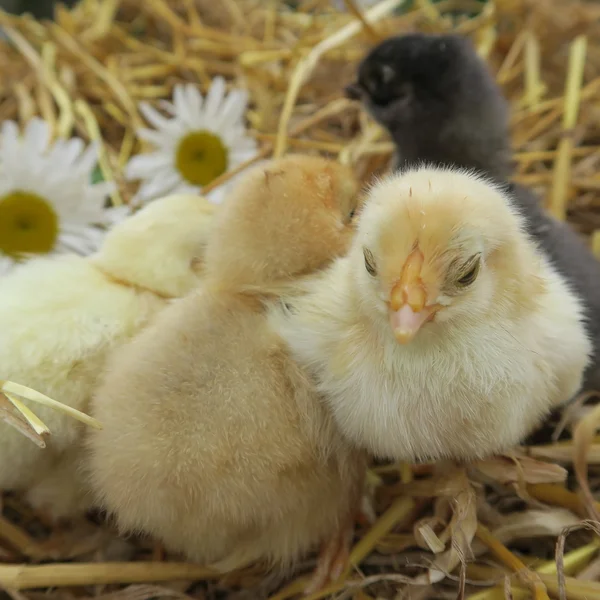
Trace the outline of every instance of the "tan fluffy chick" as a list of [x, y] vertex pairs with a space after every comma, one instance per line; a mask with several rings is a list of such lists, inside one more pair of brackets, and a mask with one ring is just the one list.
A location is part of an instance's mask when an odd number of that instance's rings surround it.
[[[79, 410], [87, 412], [89, 400], [104, 368], [107, 357], [114, 348], [132, 337], [175, 297], [183, 295], [199, 284], [204, 249], [213, 215], [213, 206], [199, 196], [181, 195], [157, 200], [116, 226], [108, 233], [101, 249], [90, 258], [68, 255], [30, 261], [3, 279], [0, 285], [0, 378], [26, 385]], [[87, 506], [87, 499], [76, 466], [82, 449], [79, 443], [84, 426], [68, 416], [36, 404], [30, 407], [48, 426], [51, 432], [46, 449], [41, 449], [7, 424], [0, 422], [0, 489], [26, 491], [31, 503], [56, 518], [70, 516]]]
[[408, 461], [444, 459], [470, 460], [501, 452], [519, 443], [555, 406], [571, 398], [579, 389], [591, 347], [584, 331], [581, 302], [525, 232], [522, 218], [501, 189], [468, 172], [422, 167], [379, 181], [371, 190], [358, 219], [357, 234], [349, 254], [339, 260], [299, 299], [291, 299], [286, 309], [275, 309], [269, 317], [273, 327], [285, 338], [294, 357], [314, 375], [343, 432], [358, 445], [378, 455]]
[[287, 355], [278, 336], [267, 326], [261, 298], [239, 292], [240, 286], [262, 284], [303, 274], [324, 265], [347, 249], [351, 236], [350, 220], [356, 201], [357, 186], [351, 173], [337, 164], [319, 158], [289, 156], [248, 172], [221, 208], [206, 251], [206, 278], [201, 288], [162, 313], [154, 324], [118, 353], [111, 362], [107, 377], [93, 402], [93, 413], [104, 425], [103, 431], [89, 431], [91, 480], [101, 504], [114, 514], [121, 530], [144, 532], [161, 540], [169, 550], [185, 554], [187, 558], [226, 571], [260, 560], [285, 568], [317, 544], [325, 543], [315, 586], [342, 569], [364, 470], [362, 456], [346, 444], [306, 375]]

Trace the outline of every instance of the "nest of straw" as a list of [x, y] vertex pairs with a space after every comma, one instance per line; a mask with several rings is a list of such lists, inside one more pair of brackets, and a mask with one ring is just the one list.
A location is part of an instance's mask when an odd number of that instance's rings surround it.
[[[123, 165], [139, 149], [134, 129], [142, 123], [137, 103], [169, 97], [174, 83], [193, 82], [205, 91], [216, 74], [249, 90], [252, 104], [248, 117], [251, 130], [261, 146], [260, 158], [291, 151], [326, 154], [351, 165], [365, 182], [386, 169], [393, 149], [385, 135], [356, 105], [342, 97], [342, 86], [352, 80], [359, 60], [373, 43], [390, 35], [414, 30], [457, 31], [474, 38], [480, 53], [489, 61], [513, 106], [514, 149], [518, 167], [515, 179], [536, 189], [556, 217], [570, 220], [600, 255], [600, 45], [600, 5], [572, 0], [497, 0], [486, 4], [473, 0], [418, 1], [385, 0], [364, 12], [348, 1], [343, 12], [323, 0], [220, 0], [83, 0], [75, 10], [58, 9], [55, 22], [44, 23], [0, 13], [7, 40], [0, 43], [0, 118], [25, 122], [37, 114], [52, 124], [57, 135], [75, 134], [101, 143], [101, 168], [105, 178], [118, 183], [113, 203], [127, 202], [134, 191], [122, 177]], [[512, 454], [460, 468], [397, 464], [371, 465], [369, 481], [375, 509], [374, 522], [358, 525], [351, 556], [352, 565], [343, 581], [313, 597], [369, 599], [463, 597], [479, 600], [507, 598], [600, 598], [600, 505], [593, 496], [600, 490], [600, 439], [595, 432], [600, 420], [600, 410], [589, 396], [574, 405]], [[100, 515], [54, 527], [15, 497], [4, 495], [0, 520], [0, 585], [13, 600], [90, 598], [136, 600], [160, 597], [208, 599], [269, 597], [275, 600], [297, 597], [314, 558], [309, 558], [288, 581], [277, 580], [258, 566], [219, 578], [200, 566], [179, 562], [151, 540], [119, 539]], [[212, 183], [219, 186], [229, 174]]]

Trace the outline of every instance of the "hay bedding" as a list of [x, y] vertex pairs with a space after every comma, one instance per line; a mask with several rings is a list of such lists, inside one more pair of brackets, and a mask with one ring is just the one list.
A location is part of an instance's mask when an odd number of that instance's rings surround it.
[[[385, 0], [364, 11], [348, 1], [345, 13], [320, 0], [280, 2], [273, 0], [83, 0], [75, 10], [58, 9], [56, 22], [44, 23], [0, 13], [0, 22], [9, 41], [0, 43], [0, 119], [25, 121], [38, 114], [51, 123], [57, 134], [102, 141], [101, 176], [118, 184], [112, 203], [127, 202], [135, 190], [121, 172], [131, 154], [141, 150], [133, 130], [142, 124], [137, 102], [169, 97], [175, 82], [196, 82], [204, 92], [217, 74], [250, 90], [252, 106], [247, 118], [264, 157], [290, 150], [323, 153], [353, 165], [365, 182], [386, 168], [393, 148], [382, 132], [353, 103], [340, 97], [343, 85], [351, 80], [358, 62], [372, 42], [397, 32], [457, 30], [473, 37], [513, 103], [514, 147], [519, 181], [537, 189], [555, 216], [569, 219], [600, 255], [600, 45], [600, 5], [566, 0], [500, 0], [486, 4], [470, 0], [416, 1], [409, 8], [400, 0]], [[376, 513], [374, 524], [359, 524], [352, 553], [352, 568], [345, 581], [310, 598], [326, 597], [368, 599], [466, 597], [473, 600], [566, 598], [573, 600], [600, 598], [599, 503], [593, 497], [600, 489], [600, 439], [595, 433], [600, 414], [592, 398], [584, 398], [559, 422], [559, 415], [513, 456], [500, 457], [464, 468], [375, 464], [368, 475]], [[277, 581], [258, 566], [220, 578], [197, 566], [178, 562], [150, 540], [118, 539], [100, 514], [81, 522], [52, 527], [11, 494], [3, 496], [0, 523], [0, 586], [12, 600], [95, 598], [105, 600], [145, 600], [149, 598], [297, 598], [303, 579], [315, 560], [310, 558], [289, 581]], [[229, 173], [211, 185], [221, 185]]]

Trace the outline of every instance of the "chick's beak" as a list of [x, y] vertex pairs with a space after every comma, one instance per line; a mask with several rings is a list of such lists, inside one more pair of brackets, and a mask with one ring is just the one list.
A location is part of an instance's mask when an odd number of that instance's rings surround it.
[[347, 98], [353, 100], [360, 100], [362, 97], [362, 89], [360, 85], [356, 82], [348, 85], [344, 88], [344, 93]]
[[411, 341], [423, 325], [432, 318], [439, 307], [435, 305], [427, 306], [427, 291], [420, 277], [424, 259], [422, 252], [417, 248], [411, 252], [404, 265], [400, 279], [391, 290], [390, 305], [390, 324], [399, 343], [405, 344]]

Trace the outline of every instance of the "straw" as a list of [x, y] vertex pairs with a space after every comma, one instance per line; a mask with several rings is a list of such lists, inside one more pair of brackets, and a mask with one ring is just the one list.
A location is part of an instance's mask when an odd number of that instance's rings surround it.
[[43, 394], [26, 386], [13, 382], [4, 380], [0, 380], [0, 391], [24, 398], [32, 402], [38, 403], [56, 410], [98, 430], [102, 428], [101, 424], [95, 419], [78, 410], [54, 400]]
[[145, 562], [129, 563], [114, 563], [106, 562], [100, 563], [59, 564], [32, 566], [23, 564], [19, 565], [0, 565], [0, 586], [18, 590], [48, 587], [59, 587], [121, 583], [160, 582], [193, 579], [197, 580], [215, 578], [215, 573], [204, 567], [183, 563]]
[[566, 207], [573, 148], [574, 147], [573, 130], [577, 122], [587, 45], [587, 38], [583, 36], [578, 36], [572, 45], [569, 60], [568, 75], [565, 92], [565, 106], [563, 115], [563, 136], [558, 147], [558, 153], [553, 176], [553, 183], [550, 206], [550, 210], [553, 215], [561, 220], [565, 219], [567, 207]]
[[[274, 157], [279, 157], [284, 154], [286, 147], [286, 133], [291, 116], [300, 88], [308, 78], [322, 56], [328, 51], [349, 40], [360, 31], [363, 25], [360, 19], [347, 25], [332, 35], [323, 40], [303, 59], [299, 62], [292, 76], [283, 107], [277, 134], [277, 141], [275, 146]], [[364, 17], [367, 22], [375, 22], [402, 4], [406, 0], [384, 0], [365, 13]]]
[[[394, 145], [359, 104], [343, 97], [343, 87], [356, 79], [358, 64], [373, 45], [385, 37], [409, 31], [459, 32], [472, 39], [479, 55], [488, 62], [510, 104], [512, 139], [517, 169], [515, 180], [532, 187], [556, 217], [567, 220], [600, 257], [600, 151], [598, 128], [600, 97], [600, 14], [596, 6], [568, 0], [498, 0], [486, 3], [469, 0], [386, 0], [367, 6], [357, 0], [335, 3], [324, 0], [145, 0], [81, 0], [74, 10], [58, 10], [55, 22], [45, 23], [0, 12], [0, 23], [8, 41], [0, 41], [0, 119], [16, 119], [20, 124], [37, 114], [48, 121], [55, 137], [76, 134], [99, 145], [102, 178], [116, 183], [111, 204], [129, 203], [137, 187], [123, 180], [123, 170], [130, 157], [149, 148], [138, 139], [139, 102], [170, 99], [176, 84], [193, 83], [204, 93], [216, 75], [224, 76], [229, 86], [248, 89], [248, 134], [258, 142], [258, 155], [212, 181], [202, 192], [218, 189], [257, 161], [291, 151], [328, 156], [348, 165], [366, 187], [387, 171]], [[561, 567], [551, 560], [561, 525], [595, 515], [600, 509], [600, 437], [595, 433], [594, 398], [588, 398], [566, 415], [553, 442], [554, 421], [514, 453], [465, 466], [464, 478], [446, 477], [440, 465], [409, 465], [378, 461], [371, 465], [374, 521], [357, 523], [348, 566], [341, 579], [310, 597], [372, 599], [477, 597], [482, 600], [559, 597], [600, 599], [597, 582], [577, 578], [598, 560], [597, 535], [591, 531], [575, 532], [567, 538]], [[10, 587], [13, 600], [59, 600], [118, 594], [126, 600], [130, 583], [164, 582], [194, 598], [300, 598], [314, 566], [315, 551], [279, 578], [259, 565], [238, 573], [215, 575], [200, 565], [185, 565], [149, 540], [130, 537], [120, 544], [112, 534], [111, 521], [100, 515], [81, 523], [58, 524], [47, 519], [43, 485], [31, 497], [42, 505], [34, 510], [17, 494], [5, 494], [0, 531], [0, 585]], [[57, 410], [92, 427], [101, 426], [94, 419], [10, 383], [0, 398], [0, 416], [33, 441], [53, 461], [54, 438], [36, 415], [35, 402]], [[69, 545], [74, 542], [95, 551], [71, 557]], [[134, 600], [146, 600], [158, 591], [146, 588], [146, 596], [131, 592]], [[43, 484], [45, 473], [31, 473], [37, 484]], [[528, 537], [517, 535], [521, 523]]]

